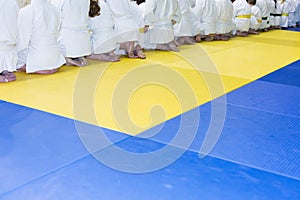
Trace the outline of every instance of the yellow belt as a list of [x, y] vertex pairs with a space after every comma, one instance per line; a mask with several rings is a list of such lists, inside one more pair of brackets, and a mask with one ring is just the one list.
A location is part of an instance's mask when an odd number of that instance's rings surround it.
[[139, 31], [140, 33], [144, 33], [144, 28], [140, 28]]
[[259, 20], [258, 18], [257, 22], [261, 23], [262, 21], [263, 20]]
[[289, 14], [287, 13], [282, 13], [281, 16], [289, 16]]
[[238, 18], [251, 18], [251, 15], [240, 15], [238, 16], [236, 17]]

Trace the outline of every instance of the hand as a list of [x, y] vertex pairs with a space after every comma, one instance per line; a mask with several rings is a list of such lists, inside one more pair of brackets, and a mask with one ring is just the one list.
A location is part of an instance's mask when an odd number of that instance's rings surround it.
[[172, 19], [171, 21], [174, 26], [177, 22], [176, 21]]

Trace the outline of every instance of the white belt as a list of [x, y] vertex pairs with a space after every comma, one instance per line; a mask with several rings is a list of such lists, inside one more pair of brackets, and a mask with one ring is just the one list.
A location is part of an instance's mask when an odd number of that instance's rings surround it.
[[16, 45], [1, 45], [0, 43], [0, 51], [11, 51], [16, 49]]

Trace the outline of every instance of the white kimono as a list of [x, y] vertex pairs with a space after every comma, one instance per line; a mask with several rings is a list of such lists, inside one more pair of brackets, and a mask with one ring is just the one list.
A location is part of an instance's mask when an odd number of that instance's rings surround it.
[[282, 0], [277, 0], [275, 4], [275, 8], [273, 13], [274, 21], [274, 26], [280, 26], [281, 14], [281, 8], [280, 1]]
[[92, 34], [91, 39], [92, 37], [92, 53], [94, 54], [98, 54], [107, 53], [112, 51], [117, 48], [116, 47], [117, 43], [116, 45], [114, 26], [114, 22], [112, 14], [110, 9], [108, 5], [102, 0], [98, 1], [101, 9], [100, 14], [101, 15], [90, 18], [90, 27]]
[[144, 45], [144, 32], [145, 22], [143, 16], [143, 10], [135, 1], [131, 1], [130, 7], [131, 13], [139, 28], [139, 36], [138, 40], [136, 44], [139, 44], [143, 49]]
[[18, 11], [19, 9], [17, 4], [15, 0], [0, 0], [0, 32], [1, 30], [0, 37], [0, 72], [3, 72], [5, 70], [12, 72], [16, 70], [17, 58], [17, 52], [16, 48], [17, 38], [17, 25]]
[[32, 0], [31, 4], [21, 9], [19, 13], [18, 24], [19, 35], [18, 42], [18, 69], [26, 64], [26, 73], [32, 73], [41, 70], [47, 70], [56, 69], [62, 66], [65, 62], [65, 60], [59, 49], [59, 45], [57, 41], [60, 22], [60, 17], [57, 8], [50, 3], [46, 0]]
[[196, 16], [199, 21], [200, 19], [200, 23], [203, 27], [204, 31], [204, 35], [215, 34], [216, 32], [216, 27], [217, 9], [215, 3], [215, 1], [211, 0], [197, 0], [195, 1], [195, 5], [192, 9], [193, 12]]
[[297, 13], [296, 18], [296, 22], [300, 23], [300, 0], [297, 0], [296, 3], [296, 9]]
[[280, 4], [281, 8], [281, 17], [280, 26], [284, 28], [287, 28], [288, 26], [288, 22], [289, 24], [288, 20], [289, 14], [291, 7], [290, 9], [290, 5], [288, 1], [286, 1]]
[[246, 0], [235, 0], [237, 1], [233, 2], [233, 21], [236, 27], [236, 31], [237, 30], [244, 32], [248, 31], [250, 27], [251, 9], [249, 5]]
[[89, 0], [51, 0], [49, 1], [58, 7], [61, 13], [62, 21], [60, 32], [59, 40], [61, 47], [61, 49], [65, 57], [74, 58], [90, 55], [92, 47], [91, 43], [90, 34], [88, 29], [89, 21], [89, 15], [88, 17], [90, 2]]
[[174, 32], [176, 37], [187, 36], [194, 36], [195, 30], [194, 31], [194, 26], [192, 18], [191, 10], [192, 4], [192, 0], [177, 0], [180, 8], [182, 17], [180, 21], [174, 25]]
[[215, 0], [216, 10], [217, 11], [216, 14], [217, 18], [216, 19], [216, 33], [219, 34], [224, 34], [229, 33], [232, 31], [233, 27], [232, 21], [233, 15], [233, 6], [231, 0]]
[[297, 2], [298, 4], [297, 0], [289, 0], [290, 10], [288, 20], [289, 18], [289, 26], [296, 26], [297, 18]]
[[276, 11], [275, 4], [274, 0], [269, 0], [270, 8], [269, 24], [271, 26], [275, 26], [275, 17], [274, 15]]
[[140, 35], [138, 25], [132, 14], [131, 9], [130, 0], [106, 0], [106, 1], [112, 12], [115, 24], [116, 38], [117, 43], [121, 44], [122, 43], [130, 41], [138, 41]]
[[260, 29], [263, 29], [268, 27], [268, 22], [270, 13], [269, 4], [268, 0], [257, 0], [256, 5], [259, 9], [260, 7], [262, 18], [262, 22], [260, 26]]
[[261, 11], [258, 7], [254, 5], [255, 6], [251, 6], [251, 13], [250, 28], [256, 30], [258, 30], [260, 27], [261, 21], [262, 23], [262, 18]]
[[181, 18], [181, 11], [178, 4], [177, 0], [147, 0], [144, 5], [145, 9], [143, 10], [144, 14], [145, 24], [150, 26], [149, 30], [145, 33], [145, 48], [153, 48], [155, 44], [165, 44], [171, 42], [174, 38], [174, 31], [172, 21], [172, 19], [179, 23]]

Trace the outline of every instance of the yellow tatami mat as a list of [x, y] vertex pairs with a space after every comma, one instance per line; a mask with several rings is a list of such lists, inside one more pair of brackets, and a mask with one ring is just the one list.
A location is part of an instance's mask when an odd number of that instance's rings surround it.
[[300, 33], [285, 31], [274, 31], [244, 38], [234, 38], [227, 42], [204, 42], [196, 45], [180, 47], [181, 53], [154, 51], [146, 52], [147, 59], [143, 60], [122, 58], [120, 63], [111, 63], [89, 60], [89, 66], [81, 68], [64, 66], [55, 74], [46, 76], [20, 73], [16, 73], [18, 81], [0, 85], [1, 94], [0, 99], [7, 101], [93, 124], [134, 135], [220, 96], [238, 88], [286, 65], [300, 58]]

